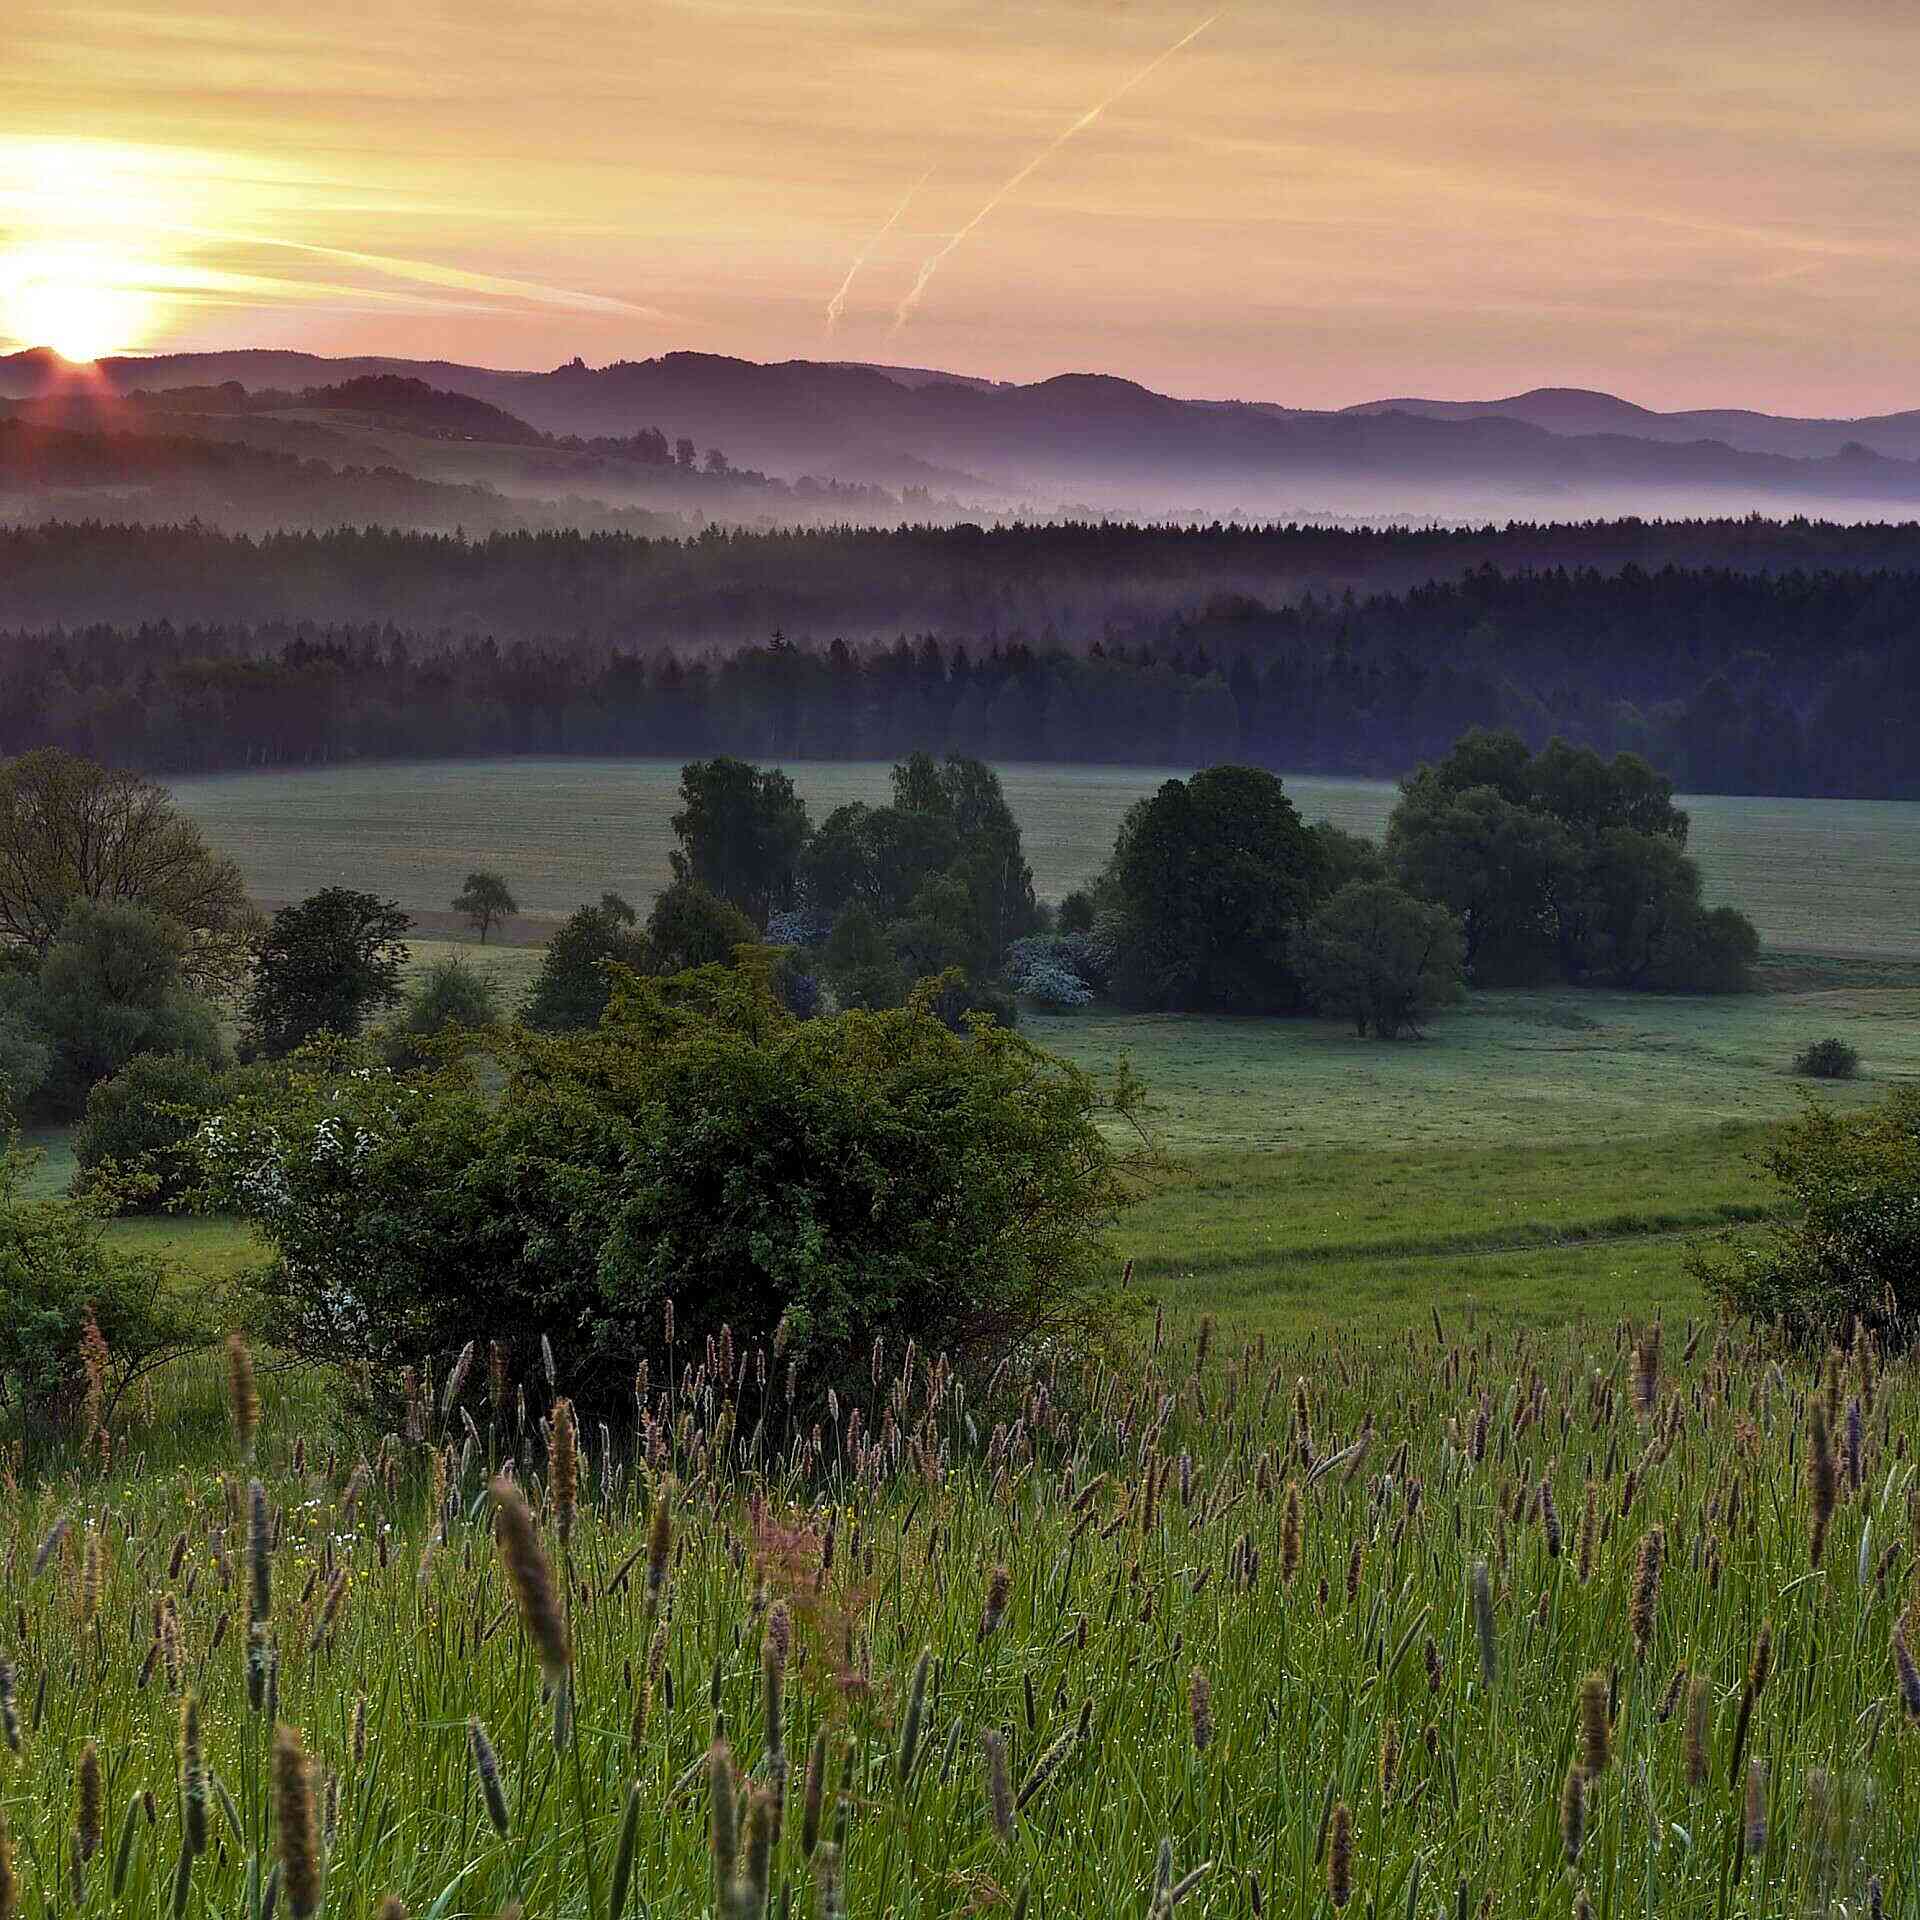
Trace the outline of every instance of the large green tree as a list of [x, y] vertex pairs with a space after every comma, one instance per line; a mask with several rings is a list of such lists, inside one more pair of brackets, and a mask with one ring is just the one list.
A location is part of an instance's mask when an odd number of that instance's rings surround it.
[[0, 945], [18, 944], [38, 958], [54, 943], [74, 902], [144, 907], [184, 929], [183, 967], [194, 984], [209, 991], [229, 991], [244, 974], [252, 919], [238, 867], [209, 848], [196, 824], [178, 809], [166, 788], [134, 773], [111, 770], [71, 753], [45, 747], [0, 764]]
[[809, 835], [808, 813], [787, 775], [776, 769], [761, 769], [739, 759], [723, 756], [683, 766], [680, 784], [683, 807], [671, 817], [680, 845], [670, 856], [675, 879], [696, 882], [740, 908], [762, 929], [770, 913], [791, 904], [798, 864]]
[[1463, 991], [1462, 945], [1458, 925], [1447, 909], [1420, 900], [1388, 881], [1353, 880], [1335, 892], [1310, 920], [1300, 959], [1306, 989], [1320, 1010], [1352, 1019], [1358, 1033], [1388, 1040], [1419, 1031], [1423, 1020], [1460, 998]]
[[1327, 853], [1301, 820], [1279, 777], [1259, 769], [1223, 765], [1163, 785], [1155, 795], [1128, 810], [1099, 889], [1112, 919], [1107, 933], [1117, 957], [1113, 983], [1120, 998], [1141, 1007], [1236, 1012], [1285, 1012], [1301, 1004], [1295, 946], [1301, 927], [1326, 890]]
[[245, 1004], [249, 1046], [269, 1058], [281, 1057], [325, 1032], [347, 1040], [357, 1036], [371, 1017], [400, 1001], [409, 952], [405, 937], [412, 923], [396, 902], [335, 886], [278, 911], [254, 948], [254, 973]]
[[133, 904], [102, 905], [78, 899], [42, 959], [29, 1007], [51, 1050], [50, 1067], [39, 1098], [54, 1112], [66, 1118], [80, 1113], [92, 1089], [142, 1053], [181, 1053], [216, 1064], [224, 1054], [215, 1005], [193, 987], [186, 972], [191, 943], [184, 929], [158, 913]]
[[1746, 985], [1759, 942], [1750, 922], [1732, 908], [1706, 908], [1697, 863], [1685, 853], [1689, 816], [1675, 804], [1672, 782], [1632, 753], [1607, 758], [1556, 739], [1535, 755], [1515, 733], [1470, 732], [1443, 758], [1405, 780], [1384, 841], [1389, 864], [1402, 885], [1460, 917], [1468, 976], [1478, 985], [1526, 984], [1556, 975], [1566, 982], [1685, 991], [1737, 991]]
[[581, 906], [554, 932], [543, 953], [541, 964], [520, 1011], [522, 1022], [533, 1029], [552, 1032], [593, 1026], [603, 1015], [610, 995], [609, 965], [645, 970], [650, 963], [650, 949], [633, 906], [617, 893], [608, 890], [598, 902]]
[[1490, 783], [1460, 788], [1430, 777], [1425, 769], [1406, 784], [1385, 837], [1385, 854], [1395, 876], [1414, 894], [1448, 908], [1460, 920], [1468, 975], [1479, 984], [1521, 984], [1550, 975], [1556, 965], [1551, 900], [1578, 876], [1578, 846], [1558, 821]]

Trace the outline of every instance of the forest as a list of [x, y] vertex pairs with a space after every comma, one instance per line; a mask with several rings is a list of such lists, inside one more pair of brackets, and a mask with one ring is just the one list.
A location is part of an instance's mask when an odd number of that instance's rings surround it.
[[477, 517], [445, 532], [397, 530], [392, 513], [367, 512], [325, 529], [233, 534], [190, 521], [134, 526], [92, 519], [0, 527], [0, 629], [174, 622], [389, 622], [405, 630], [492, 633], [502, 641], [562, 636], [633, 648], [743, 646], [780, 629], [795, 638], [889, 640], [902, 631], [1083, 649], [1144, 619], [1192, 612], [1227, 594], [1289, 604], [1304, 595], [1401, 593], [1491, 567], [1504, 574], [1708, 570], [1744, 575], [1920, 574], [1920, 523], [1858, 525], [1806, 520], [1595, 521], [1494, 526], [1151, 524], [1089, 520], [887, 527], [840, 525], [757, 531], [712, 527], [687, 538], [565, 528], [481, 532]]
[[[1306, 590], [1285, 599], [1208, 589], [1221, 555], [1260, 550], [1255, 536], [1083, 528], [974, 535], [971, 604], [954, 604], [930, 583], [957, 562], [947, 535], [712, 537], [686, 545], [561, 537], [458, 543], [376, 533], [236, 542], [198, 530], [117, 531], [110, 552], [167, 585], [155, 601], [240, 611], [55, 628], [18, 613], [98, 559], [106, 530], [72, 527], [1, 538], [11, 631], [0, 631], [0, 753], [53, 744], [121, 766], [171, 773], [413, 757], [548, 755], [868, 759], [924, 748], [991, 759], [1174, 765], [1232, 761], [1296, 771], [1393, 777], [1477, 725], [1647, 756], [1692, 791], [1891, 798], [1920, 794], [1920, 571], [1855, 565], [1478, 568], [1395, 592]], [[1433, 565], [1441, 536], [1298, 532], [1268, 540], [1399, 568], [1404, 547]], [[873, 602], [873, 542], [897, 564], [900, 629], [853, 639], [831, 612], [835, 574], [847, 609]], [[757, 586], [770, 550], [810, 558], [814, 585], [786, 597]], [[1888, 543], [1898, 530], [1782, 529], [1816, 552]], [[549, 615], [535, 634], [496, 629], [489, 612], [546, 588]], [[761, 626], [750, 642], [702, 647], [689, 640], [725, 605]], [[390, 618], [282, 617], [282, 600], [322, 607], [388, 605]], [[1114, 554], [1099, 631], [1090, 636], [1093, 558]], [[1047, 601], [1081, 608], [1080, 621], [1021, 620]], [[278, 589], [252, 594], [250, 569], [270, 561]], [[946, 608], [938, 622], [904, 619], [914, 604]], [[465, 580], [467, 617], [453, 616], [455, 580]]]

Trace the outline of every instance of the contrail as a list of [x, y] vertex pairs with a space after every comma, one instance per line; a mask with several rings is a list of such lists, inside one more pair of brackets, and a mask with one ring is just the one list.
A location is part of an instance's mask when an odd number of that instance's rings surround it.
[[875, 249], [905, 213], [910, 203], [934, 170], [930, 167], [909, 189], [893, 212], [855, 257], [843, 281], [829, 303], [826, 314], [826, 329], [829, 336], [833, 334], [842, 315], [849, 292], [860, 270]]
[[671, 317], [654, 308], [614, 298], [410, 259], [271, 236], [168, 222], [162, 230], [195, 238], [253, 248], [271, 248], [369, 268], [390, 278], [500, 298], [511, 298], [568, 310], [633, 317], [666, 324]]
[[1047, 146], [1009, 178], [961, 228], [924, 262], [913, 287], [898, 306], [889, 337], [904, 326], [921, 303], [926, 287], [943, 261], [1011, 194], [1056, 152], [1217, 22], [1223, 9], [1208, 16], [1147, 65], [1061, 131]]

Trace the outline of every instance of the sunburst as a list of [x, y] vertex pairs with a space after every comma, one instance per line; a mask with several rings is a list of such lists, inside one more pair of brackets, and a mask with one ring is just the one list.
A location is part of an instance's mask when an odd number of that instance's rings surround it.
[[143, 261], [143, 236], [150, 236], [165, 218], [168, 195], [155, 163], [143, 149], [89, 141], [20, 142], [7, 153], [4, 183], [0, 183], [0, 334], [23, 346], [50, 347], [70, 361], [81, 362], [146, 345], [164, 320], [164, 304]]

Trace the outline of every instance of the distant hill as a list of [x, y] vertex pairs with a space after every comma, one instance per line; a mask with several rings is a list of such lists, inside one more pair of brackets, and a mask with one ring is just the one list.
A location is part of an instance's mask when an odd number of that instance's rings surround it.
[[1806, 458], [1833, 457], [1854, 444], [1896, 459], [1920, 459], [1920, 409], [1857, 419], [1799, 418], [1738, 409], [1655, 412], [1606, 393], [1582, 389], [1544, 388], [1498, 400], [1467, 402], [1404, 398], [1368, 402], [1343, 410], [1349, 414], [1405, 413], [1442, 421], [1497, 417], [1519, 420], [1559, 435], [1619, 434], [1666, 443], [1715, 439], [1737, 450]]
[[[1604, 394], [1554, 389], [1488, 402], [1385, 401], [1336, 412], [1298, 411], [1269, 403], [1180, 400], [1113, 376], [1074, 373], [1023, 385], [843, 362], [759, 363], [711, 354], [679, 352], [594, 369], [578, 359], [543, 373], [271, 353], [200, 354], [102, 361], [94, 377], [108, 394], [223, 383], [387, 397], [386, 406], [428, 406], [415, 391], [464, 396], [537, 433], [593, 438], [656, 429], [726, 448], [735, 464], [779, 476], [819, 475], [888, 487], [932, 487], [993, 504], [1080, 505], [1107, 512], [1457, 518], [1808, 511], [1872, 517], [1920, 510], [1920, 412], [1853, 422], [1804, 421], [1742, 413], [1657, 414]], [[49, 355], [0, 358], [0, 395], [41, 398], [73, 387], [73, 374]]]
[[307, 388], [290, 399], [293, 408], [360, 415], [374, 423], [394, 425], [427, 437], [478, 440], [501, 444], [538, 444], [544, 437], [537, 429], [507, 411], [471, 394], [433, 387], [420, 378], [391, 373], [358, 375], [334, 385]]
[[337, 464], [221, 439], [150, 432], [74, 431], [17, 418], [0, 420], [0, 519], [97, 519], [150, 524], [198, 520], [239, 533], [378, 525], [408, 530], [483, 533], [577, 526], [606, 531], [669, 533], [683, 530], [679, 519], [593, 501], [512, 499], [485, 485], [431, 480], [393, 466]]

